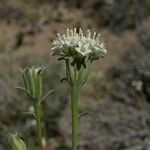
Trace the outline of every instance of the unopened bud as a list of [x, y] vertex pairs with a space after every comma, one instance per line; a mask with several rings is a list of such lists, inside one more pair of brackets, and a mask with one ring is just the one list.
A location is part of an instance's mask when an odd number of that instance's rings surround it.
[[21, 137], [20, 138], [19, 134], [15, 133], [16, 134], [10, 134], [9, 137], [9, 141], [11, 149], [12, 150], [27, 150], [27, 148], [25, 143]]

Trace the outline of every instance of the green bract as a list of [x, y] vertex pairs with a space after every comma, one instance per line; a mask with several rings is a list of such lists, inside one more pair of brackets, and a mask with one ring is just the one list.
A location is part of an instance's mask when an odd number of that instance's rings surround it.
[[35, 99], [37, 98], [41, 98], [42, 94], [41, 82], [42, 74], [44, 68], [42, 67], [32, 67], [30, 68], [26, 67], [25, 69], [21, 70], [24, 81], [25, 87], [31, 97], [31, 98]]
[[76, 87], [77, 85], [80, 89], [85, 82], [86, 82], [88, 75], [90, 67], [90, 61], [86, 59], [85, 62], [86, 67], [85, 68], [82, 64], [81, 66], [81, 63], [77, 63], [77, 65], [72, 65], [72, 60], [66, 61], [66, 71], [67, 79], [70, 85], [72, 86], [76, 84]]
[[25, 143], [19, 135], [20, 134], [14, 133], [16, 134], [10, 134], [9, 137], [9, 141], [11, 149], [12, 150], [27, 150], [26, 144]]

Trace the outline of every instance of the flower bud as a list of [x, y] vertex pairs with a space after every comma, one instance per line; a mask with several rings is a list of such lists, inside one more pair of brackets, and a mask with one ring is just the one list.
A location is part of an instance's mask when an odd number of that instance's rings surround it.
[[42, 67], [32, 67], [30, 68], [26, 67], [25, 69], [21, 70], [24, 81], [25, 87], [28, 92], [33, 99], [41, 98], [42, 94], [42, 89], [41, 85], [42, 87], [41, 83], [42, 73], [44, 68]]
[[9, 137], [9, 141], [11, 149], [12, 150], [27, 150], [26, 144], [25, 143], [20, 136], [16, 133], [14, 134], [10, 134]]

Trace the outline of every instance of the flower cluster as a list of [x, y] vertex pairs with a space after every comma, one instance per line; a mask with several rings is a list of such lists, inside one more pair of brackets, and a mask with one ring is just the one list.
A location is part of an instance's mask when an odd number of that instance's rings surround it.
[[64, 59], [72, 58], [72, 65], [79, 64], [79, 63], [85, 66], [85, 58], [87, 61], [87, 59], [91, 61], [91, 62], [96, 59], [100, 59], [98, 58], [103, 57], [107, 54], [107, 50], [105, 48], [104, 44], [100, 39], [100, 35], [95, 32], [92, 35], [90, 29], [89, 31], [88, 29], [86, 34], [83, 33], [82, 29], [79, 29], [79, 32], [77, 32], [76, 28], [72, 30], [67, 29], [66, 34], [60, 35], [58, 32], [58, 37], [53, 41], [52, 46], [53, 44], [52, 51], [51, 55], [57, 55]]

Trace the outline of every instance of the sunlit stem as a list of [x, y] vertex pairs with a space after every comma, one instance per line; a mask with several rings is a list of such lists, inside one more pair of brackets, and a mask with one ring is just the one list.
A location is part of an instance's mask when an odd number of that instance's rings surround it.
[[68, 80], [70, 85], [71, 91], [71, 108], [72, 124], [72, 150], [77, 150], [78, 144], [78, 125], [79, 117], [78, 113], [79, 115], [78, 108], [78, 102], [80, 91], [80, 90], [82, 86], [85, 82], [87, 78], [87, 72], [88, 68], [83, 68], [83, 66], [78, 70], [77, 66], [76, 65], [72, 66], [73, 65], [69, 63], [71, 62], [67, 62], [66, 65], [66, 72]]
[[71, 75], [72, 76], [71, 89], [71, 107], [72, 123], [72, 150], [77, 150], [78, 144], [78, 102], [80, 89], [79, 78], [78, 73], [79, 73], [76, 68], [77, 67], [73, 67], [73, 71]]
[[79, 93], [79, 89], [78, 85], [73, 85], [71, 88], [71, 104], [72, 120], [72, 150], [77, 150], [78, 142], [78, 101]]
[[42, 141], [42, 129], [41, 114], [41, 108], [40, 101], [38, 100], [34, 100], [33, 102], [35, 114], [36, 126], [37, 142], [38, 140], [39, 148], [40, 150], [44, 150], [44, 147]]

